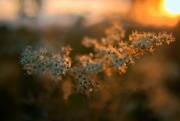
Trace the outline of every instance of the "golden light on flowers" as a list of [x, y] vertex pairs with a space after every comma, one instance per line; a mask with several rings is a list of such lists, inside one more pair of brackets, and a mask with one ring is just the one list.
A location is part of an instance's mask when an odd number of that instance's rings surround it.
[[180, 16], [180, 9], [179, 5], [180, 1], [178, 0], [164, 0], [163, 3], [164, 8], [167, 13], [168, 14], [172, 16]]

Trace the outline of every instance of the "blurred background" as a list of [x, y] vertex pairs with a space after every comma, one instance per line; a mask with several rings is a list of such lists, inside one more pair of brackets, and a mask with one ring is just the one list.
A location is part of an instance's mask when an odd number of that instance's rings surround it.
[[41, 77], [37, 75], [27, 76], [19, 63], [19, 57], [22, 51], [27, 45], [31, 45], [35, 48], [41, 47], [45, 47], [54, 52], [58, 52], [61, 46], [70, 45], [73, 49], [71, 56], [79, 54], [87, 54], [92, 51], [92, 48], [86, 48], [81, 45], [81, 40], [86, 36], [99, 39], [105, 36], [104, 31], [114, 23], [121, 25], [127, 33], [124, 40], [128, 40], [128, 35], [134, 30], [149, 32], [159, 32], [166, 31], [173, 34], [177, 40], [169, 45], [165, 45], [158, 47], [154, 54], [148, 54], [137, 60], [135, 66], [130, 66], [125, 75], [119, 75], [115, 73], [110, 77], [102, 77], [100, 89], [94, 93], [90, 99], [89, 121], [180, 121], [180, 53], [179, 49], [180, 45], [180, 9], [178, 0], [0, 0], [0, 121], [79, 121], [84, 120], [84, 101], [81, 94], [70, 94], [70, 89], [66, 86], [65, 82], [56, 82], [49, 78], [45, 77]]

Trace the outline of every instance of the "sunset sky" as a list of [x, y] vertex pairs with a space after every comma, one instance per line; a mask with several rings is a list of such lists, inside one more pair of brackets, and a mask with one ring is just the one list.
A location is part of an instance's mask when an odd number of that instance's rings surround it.
[[[175, 26], [180, 19], [179, 15], [180, 11], [178, 6], [177, 6], [179, 1], [177, 0], [104, 0], [49, 0], [42, 0], [40, 7], [39, 9], [38, 6], [34, 0], [24, 0], [23, 6], [24, 8], [24, 12], [27, 16], [31, 18], [36, 16], [38, 22], [41, 23], [51, 23], [56, 22], [64, 24], [68, 24], [66, 23], [71, 22], [75, 19], [67, 16], [69, 15], [82, 16], [86, 17], [88, 21], [87, 25], [88, 24], [92, 25], [91, 24], [102, 21], [105, 18], [111, 15], [111, 16], [115, 14], [121, 16], [125, 16], [129, 19], [131, 19], [142, 24], [148, 25], [159, 26], [163, 25], [170, 26]], [[8, 21], [13, 22], [19, 20], [18, 17], [19, 11], [20, 9], [19, 0], [0, 0], [0, 21]]]

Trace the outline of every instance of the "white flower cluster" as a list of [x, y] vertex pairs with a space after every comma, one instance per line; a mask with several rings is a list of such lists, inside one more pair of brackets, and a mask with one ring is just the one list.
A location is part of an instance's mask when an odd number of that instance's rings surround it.
[[136, 59], [143, 55], [147, 52], [153, 53], [155, 46], [160, 46], [163, 42], [168, 44], [176, 40], [172, 35], [165, 32], [157, 34], [153, 33], [140, 33], [136, 31], [131, 34], [128, 41], [123, 41], [124, 33], [123, 29], [119, 26], [115, 26], [106, 31], [107, 36], [101, 39], [101, 41], [95, 40], [97, 39], [85, 38], [82, 43], [85, 47], [94, 47], [94, 54], [78, 56], [73, 60], [76, 60], [71, 67], [71, 61], [69, 56], [71, 49], [70, 47], [63, 47], [59, 54], [53, 54], [49, 57], [45, 48], [42, 48], [37, 51], [33, 51], [30, 45], [22, 53], [20, 62], [22, 65], [24, 70], [26, 70], [29, 75], [38, 73], [39, 72], [43, 74], [48, 74], [53, 77], [59, 77], [57, 76], [67, 75], [68, 79], [69, 77], [74, 85], [74, 86], [77, 91], [85, 93], [94, 91], [98, 87], [99, 79], [98, 80], [99, 73], [103, 73], [109, 75], [111, 75], [106, 71], [112, 69], [118, 70], [119, 74], [126, 72], [126, 69], [129, 64], [134, 64], [135, 57]]
[[95, 81], [98, 81], [94, 78], [91, 78], [96, 75], [97, 75], [97, 73], [101, 72], [101, 64], [98, 60], [94, 59], [93, 58], [93, 54], [89, 54], [89, 55], [78, 56], [76, 57], [77, 63], [72, 69], [71, 67], [70, 73], [72, 77], [73, 77], [76, 82], [75, 88], [76, 90], [81, 92], [85, 91], [89, 91], [91, 92], [95, 90], [98, 86], [97, 82]]
[[86, 73], [80, 72], [76, 74], [75, 79], [77, 80], [77, 84], [75, 88], [77, 91], [82, 92], [86, 90], [92, 91], [93, 89], [94, 91], [94, 87], [95, 83], [91, 81], [88, 77]]
[[[20, 58], [20, 62], [23, 66], [23, 69], [27, 71], [27, 74], [31, 75], [33, 74], [37, 74], [39, 71], [42, 74], [48, 74], [54, 78], [55, 76], [55, 78], [59, 76], [65, 75], [67, 71], [71, 66], [71, 62], [69, 57], [68, 56], [67, 51], [66, 53], [62, 52], [65, 50], [63, 48], [61, 52], [65, 54], [56, 54], [55, 56], [53, 53], [51, 57], [48, 56], [47, 51], [45, 48], [41, 48], [37, 51], [32, 51], [32, 47], [31, 46], [27, 46], [29, 47], [26, 47], [22, 54]], [[66, 49], [68, 49], [67, 47]], [[70, 52], [70, 49], [69, 50]]]
[[171, 35], [173, 34], [168, 34], [165, 32], [156, 34], [154, 33], [139, 33], [136, 31], [134, 32], [129, 36], [129, 40], [131, 44], [131, 48], [134, 50], [133, 53], [134, 56], [138, 57], [146, 53], [147, 52], [152, 52], [150, 53], [154, 52], [154, 50], [155, 46], [159, 46], [163, 44], [164, 43], [168, 44], [175, 41], [175, 38]]
[[[134, 64], [135, 57], [136, 58], [138, 58], [143, 55], [147, 52], [149, 52], [153, 53], [154, 51], [155, 46], [159, 46], [163, 44], [161, 43], [166, 43], [168, 44], [176, 40], [175, 39], [172, 35], [173, 34], [168, 34], [165, 32], [156, 34], [154, 33], [141, 33], [136, 31], [131, 34], [128, 41], [124, 41], [122, 40], [124, 36], [124, 30], [122, 33], [122, 28], [118, 26], [116, 26], [114, 27], [109, 29], [106, 37], [101, 39], [101, 41], [93, 40], [95, 39], [85, 38], [82, 44], [88, 47], [93, 46], [97, 54], [96, 58], [97, 56], [101, 62], [102, 66], [109, 67], [113, 66], [114, 67], [118, 69], [119, 73], [124, 73], [126, 68], [128, 67], [126, 66], [130, 64]], [[103, 57], [105, 56], [101, 53], [105, 53], [106, 57], [106, 58]], [[106, 71], [107, 68], [106, 68], [102, 71]], [[106, 60], [107, 61], [102, 61], [102, 60]], [[105, 64], [107, 65], [102, 65]]]

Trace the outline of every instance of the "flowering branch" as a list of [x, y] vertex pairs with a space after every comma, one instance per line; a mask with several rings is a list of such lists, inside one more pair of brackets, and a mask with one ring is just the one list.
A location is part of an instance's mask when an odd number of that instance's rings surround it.
[[[36, 74], [39, 73], [45, 75], [49, 74], [52, 78], [57, 79], [61, 78], [64, 76], [71, 77], [76, 91], [81, 92], [84, 94], [87, 94], [93, 91], [98, 87], [99, 83], [97, 78], [99, 73], [104, 73], [110, 76], [110, 71], [106, 71], [113, 69], [117, 70], [120, 74], [126, 72], [127, 65], [134, 64], [135, 57], [136, 59], [148, 52], [153, 53], [156, 46], [160, 46], [164, 43], [168, 44], [176, 40], [172, 35], [165, 32], [157, 34], [153, 33], [141, 33], [137, 31], [132, 32], [130, 36], [128, 41], [123, 41], [125, 31], [119, 26], [115, 26], [106, 31], [106, 37], [101, 39], [100, 41], [86, 37], [81, 43], [86, 47], [94, 47], [94, 54], [90, 53], [89, 55], [85, 55], [79, 56], [72, 60], [69, 56], [71, 49], [70, 47], [62, 47], [59, 54], [53, 54], [49, 55], [46, 48], [41, 48], [37, 51], [33, 51], [31, 46], [26, 47], [26, 48], [21, 55], [20, 59], [20, 63], [22, 64], [24, 70], [26, 70], [28, 75]], [[73, 62], [73, 67], [72, 65]]]

